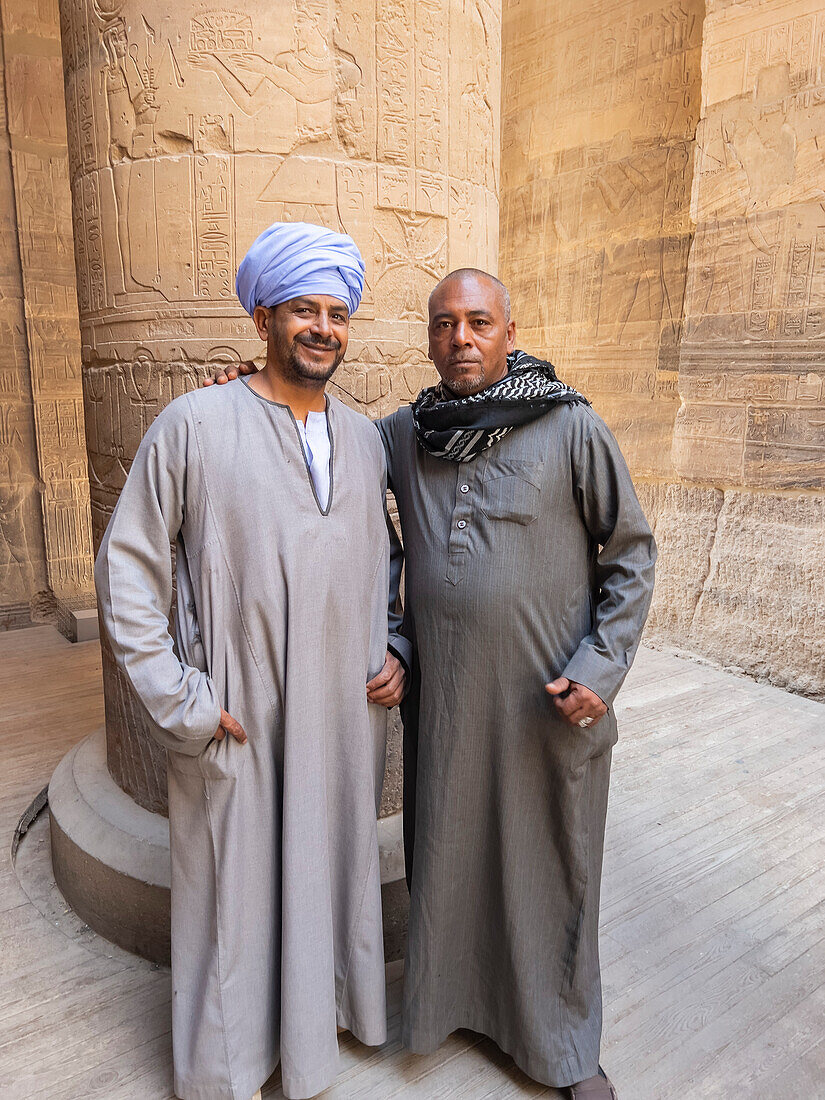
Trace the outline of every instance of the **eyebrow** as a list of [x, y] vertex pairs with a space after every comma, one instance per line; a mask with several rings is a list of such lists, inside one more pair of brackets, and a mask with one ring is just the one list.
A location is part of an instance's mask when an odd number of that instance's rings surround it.
[[[470, 316], [477, 317], [482, 317], [492, 319], [493, 315], [491, 312], [484, 309], [474, 309], [466, 311]], [[435, 321], [452, 317], [456, 315], [454, 311], [444, 310], [433, 315], [432, 320]]]
[[[315, 307], [319, 305], [318, 301], [313, 298], [300, 296], [291, 300], [295, 306], [304, 305]], [[348, 308], [344, 303], [340, 303], [330, 307], [330, 312], [337, 311], [342, 312], [348, 316], [349, 312]]]

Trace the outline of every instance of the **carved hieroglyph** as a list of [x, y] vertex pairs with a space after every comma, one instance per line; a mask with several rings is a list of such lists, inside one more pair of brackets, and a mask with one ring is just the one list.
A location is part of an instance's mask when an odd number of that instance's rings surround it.
[[[4, 0], [1, 11], [6, 71], [5, 100], [11, 162], [8, 216], [15, 221], [17, 241], [4, 250], [4, 263], [15, 265], [20, 275], [25, 306], [25, 325], [3, 343], [3, 370], [8, 372], [9, 389], [3, 388], [3, 419], [0, 466], [4, 497], [0, 511], [0, 586], [3, 594], [0, 603], [31, 602], [32, 597], [49, 589], [60, 611], [93, 604], [88, 480], [83, 427], [83, 416], [65, 122], [62, 106], [62, 71], [56, 5], [33, 5], [22, 0]], [[18, 397], [24, 391], [33, 414], [34, 434], [20, 430]], [[36, 578], [43, 547], [47, 577]], [[21, 391], [20, 368], [25, 368], [29, 378]]]
[[[430, 376], [425, 354], [426, 293], [449, 268], [473, 263], [496, 267], [500, 20], [497, 5], [486, 0], [297, 0], [224, 7], [188, 0], [174, 6], [154, 0], [64, 0], [61, 7], [93, 523], [98, 543], [139, 441], [154, 416], [171, 398], [196, 386], [213, 364], [259, 354], [261, 345], [234, 295], [234, 272], [252, 239], [273, 220], [309, 220], [351, 233], [365, 254], [367, 291], [353, 326], [347, 362], [335, 376], [333, 389], [347, 401], [376, 416], [415, 394]], [[159, 810], [165, 802], [163, 761], [142, 732], [142, 717], [104, 654], [109, 764], [117, 781], [144, 805]]]

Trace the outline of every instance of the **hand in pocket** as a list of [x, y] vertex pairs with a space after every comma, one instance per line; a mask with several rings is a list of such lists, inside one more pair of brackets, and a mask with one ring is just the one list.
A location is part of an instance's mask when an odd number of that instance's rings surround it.
[[225, 710], [221, 709], [221, 722], [217, 730], [214, 735], [214, 739], [221, 742], [225, 737], [228, 734], [241, 744], [246, 744], [248, 739], [243, 727], [230, 715]]

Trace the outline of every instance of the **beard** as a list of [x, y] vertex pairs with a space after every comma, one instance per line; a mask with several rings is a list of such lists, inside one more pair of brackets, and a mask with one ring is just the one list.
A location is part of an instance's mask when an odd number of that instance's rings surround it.
[[[292, 383], [300, 385], [317, 385], [326, 382], [337, 369], [344, 357], [344, 353], [341, 343], [333, 337], [325, 341], [321, 341], [304, 334], [300, 334], [291, 341], [285, 339], [276, 341], [277, 358], [283, 365], [285, 375]], [[302, 348], [315, 348], [335, 352], [332, 363], [315, 361], [309, 354], [302, 354]]]
[[482, 390], [488, 385], [483, 362], [474, 362], [472, 364], [478, 368], [474, 374], [461, 373], [457, 378], [442, 377], [443, 382], [449, 391], [458, 397], [469, 396]]

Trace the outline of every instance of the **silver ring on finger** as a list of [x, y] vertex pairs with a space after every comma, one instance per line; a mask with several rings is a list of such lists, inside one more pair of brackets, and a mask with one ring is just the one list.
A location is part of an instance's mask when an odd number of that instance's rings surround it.
[[593, 717], [588, 716], [583, 718], [578, 721], [578, 726], [581, 728], [586, 728], [590, 726], [594, 721]]

